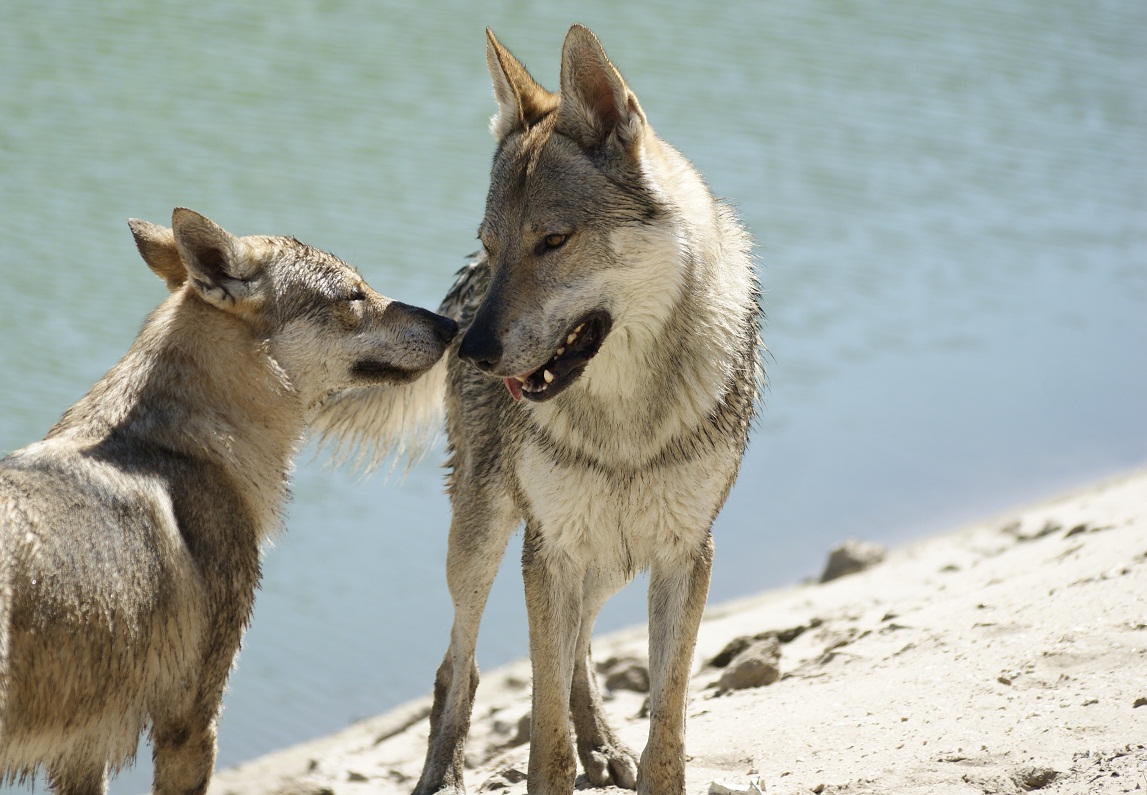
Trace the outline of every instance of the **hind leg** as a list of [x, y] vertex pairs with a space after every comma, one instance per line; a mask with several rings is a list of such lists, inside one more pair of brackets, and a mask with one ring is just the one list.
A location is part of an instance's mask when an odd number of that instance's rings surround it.
[[632, 790], [636, 787], [637, 757], [617, 736], [605, 717], [591, 653], [591, 636], [594, 622], [604, 603], [626, 583], [624, 579], [607, 579], [591, 573], [586, 576], [582, 606], [582, 614], [575, 654], [575, 661], [570, 700], [570, 712], [575, 727], [578, 754], [589, 782], [596, 787], [604, 787], [610, 784]]
[[157, 719], [152, 731], [154, 770], [153, 795], [201, 795], [206, 791], [214, 766], [216, 754], [216, 709], [199, 709], [184, 717]]
[[73, 759], [52, 768], [48, 772], [48, 786], [55, 795], [105, 795], [107, 788], [106, 766], [104, 762], [84, 761]]

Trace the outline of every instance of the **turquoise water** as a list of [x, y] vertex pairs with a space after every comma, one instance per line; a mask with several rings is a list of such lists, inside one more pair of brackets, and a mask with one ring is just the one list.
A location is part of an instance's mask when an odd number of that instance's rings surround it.
[[[573, 20], [593, 27], [641, 100], [655, 128], [696, 162], [717, 194], [730, 197], [757, 238], [766, 307], [770, 390], [739, 481], [717, 525], [713, 601], [814, 576], [831, 544], [850, 536], [896, 543], [1147, 462], [1147, 8], [1141, 2], [881, 2], [581, 3], [576, 19], [554, 4], [441, 2], [415, 11], [395, 3], [285, 0], [267, 4], [7, 0], [0, 19], [0, 451], [37, 439], [125, 351], [144, 316], [165, 293], [134, 252], [126, 217], [166, 222], [174, 205], [190, 206], [237, 233], [291, 234], [353, 262], [379, 291], [410, 302], [435, 306], [465, 254], [473, 250], [493, 144], [486, 127], [493, 105], [483, 53], [486, 24], [550, 87], [556, 86], [560, 40]], [[437, 451], [402, 478], [331, 471], [309, 454], [299, 463], [287, 533], [266, 556], [264, 583], [220, 724], [220, 766], [319, 735], [428, 691], [452, 619], [442, 571], [448, 515]], [[526, 653], [517, 550], [511, 547], [484, 622], [478, 658], [486, 669]], [[606, 630], [644, 620], [641, 585], [623, 591], [598, 622]], [[127, 795], [148, 789], [147, 752], [112, 788]]]

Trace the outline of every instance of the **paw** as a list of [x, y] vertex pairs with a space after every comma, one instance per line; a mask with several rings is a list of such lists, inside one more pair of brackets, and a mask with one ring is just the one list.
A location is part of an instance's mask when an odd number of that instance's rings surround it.
[[604, 787], [611, 784], [621, 788], [636, 789], [638, 762], [636, 756], [622, 744], [617, 743], [590, 749], [582, 754], [582, 763], [588, 781], [595, 787]]

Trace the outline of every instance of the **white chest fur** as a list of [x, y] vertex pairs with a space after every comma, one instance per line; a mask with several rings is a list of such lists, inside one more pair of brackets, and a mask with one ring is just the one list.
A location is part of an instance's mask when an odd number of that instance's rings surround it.
[[631, 576], [634, 572], [660, 561], [669, 561], [693, 554], [708, 532], [730, 476], [718, 455], [643, 469], [623, 478], [577, 462], [559, 463], [540, 446], [527, 444], [519, 461], [518, 481], [544, 541], [543, 554], [563, 557], [579, 568], [599, 570], [602, 574]]

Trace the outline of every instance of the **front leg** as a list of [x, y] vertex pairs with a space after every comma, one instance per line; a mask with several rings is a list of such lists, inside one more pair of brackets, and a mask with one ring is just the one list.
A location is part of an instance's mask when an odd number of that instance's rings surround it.
[[528, 523], [523, 552], [523, 574], [529, 624], [529, 641], [533, 680], [531, 738], [527, 783], [529, 795], [568, 795], [572, 794], [577, 764], [570, 732], [569, 709], [575, 652], [581, 619], [584, 568], [559, 551], [547, 548], [536, 528]]
[[688, 683], [699, 624], [703, 613], [709, 584], [713, 552], [712, 537], [708, 533], [698, 548], [685, 551], [673, 558], [654, 560], [649, 590], [650, 704], [650, 725], [647, 745], [640, 761], [637, 788], [639, 795], [683, 795], [685, 788], [685, 713]]

